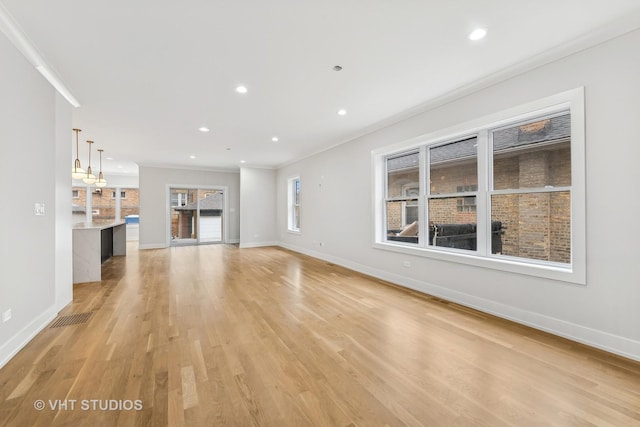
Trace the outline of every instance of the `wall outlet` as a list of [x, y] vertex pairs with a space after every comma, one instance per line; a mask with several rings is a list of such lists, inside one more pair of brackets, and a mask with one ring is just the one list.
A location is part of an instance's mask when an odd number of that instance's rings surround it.
[[2, 322], [4, 323], [8, 321], [12, 318], [12, 310], [10, 309], [8, 309], [2, 313]]

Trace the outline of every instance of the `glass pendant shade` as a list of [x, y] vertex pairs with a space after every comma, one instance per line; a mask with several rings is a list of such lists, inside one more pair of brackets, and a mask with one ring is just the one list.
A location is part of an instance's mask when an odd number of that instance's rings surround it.
[[72, 178], [75, 179], [82, 179], [86, 174], [85, 170], [81, 167], [79, 159], [75, 159], [75, 165], [72, 169]]
[[106, 186], [107, 185], [107, 181], [105, 180], [102, 172], [100, 172], [98, 178], [95, 183], [96, 186], [101, 188]]

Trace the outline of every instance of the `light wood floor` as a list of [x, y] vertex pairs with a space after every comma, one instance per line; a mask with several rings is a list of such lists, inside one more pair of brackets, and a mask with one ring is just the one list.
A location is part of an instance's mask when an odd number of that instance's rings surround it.
[[[430, 297], [409, 292], [330, 264], [275, 248], [242, 249], [222, 245], [138, 251], [130, 243], [127, 256], [112, 259], [103, 266], [103, 282], [75, 286], [74, 301], [60, 315], [93, 312], [87, 323], [45, 329], [0, 371], [0, 426], [191, 426], [455, 426], [640, 425], [640, 364]], [[126, 406], [121, 410], [109, 410], [110, 401]], [[59, 400], [66, 401], [67, 408], [50, 409]], [[46, 404], [43, 410], [33, 408], [40, 399]]]

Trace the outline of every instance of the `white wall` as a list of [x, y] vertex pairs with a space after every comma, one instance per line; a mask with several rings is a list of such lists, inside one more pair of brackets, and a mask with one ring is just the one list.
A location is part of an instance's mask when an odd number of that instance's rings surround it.
[[136, 175], [125, 175], [109, 174], [105, 174], [105, 178], [107, 181], [107, 188], [115, 188], [117, 187], [122, 188], [139, 188], [139, 177]]
[[224, 186], [228, 188], [228, 194], [225, 194], [227, 205], [229, 209], [228, 225], [229, 235], [227, 239], [227, 243], [239, 243], [239, 172], [223, 172], [192, 170], [139, 166], [140, 215], [139, 247], [143, 249], [168, 247], [170, 243], [167, 234], [167, 228], [169, 221], [168, 211], [167, 190], [167, 185], [202, 186]]
[[62, 96], [56, 93], [55, 108], [56, 106], [55, 133], [56, 142], [55, 149], [55, 163], [55, 197], [56, 201], [55, 212], [55, 304], [58, 311], [71, 302], [73, 297], [72, 216], [70, 194], [71, 194], [72, 180], [70, 174], [69, 161], [71, 157], [72, 139], [71, 123], [72, 107]]
[[[67, 130], [72, 128], [68, 109], [60, 106], [55, 91], [9, 42], [4, 36], [0, 36], [0, 141], [3, 164], [0, 170], [0, 192], [3, 196], [0, 220], [0, 313], [12, 309], [12, 317], [7, 323], [0, 323], [0, 367], [57, 314], [57, 301], [62, 306], [68, 299], [68, 283], [63, 282], [69, 278], [71, 248], [64, 232], [56, 228], [59, 196], [66, 190], [66, 205], [68, 210], [70, 189], [70, 153], [62, 146], [61, 131], [66, 121]], [[46, 215], [34, 216], [34, 202], [44, 203]], [[66, 170], [66, 184], [60, 180], [63, 157]], [[71, 140], [67, 139], [70, 150]], [[62, 258], [56, 258], [57, 252]]]
[[276, 170], [242, 167], [240, 171], [240, 248], [274, 245], [277, 244], [276, 219]]
[[[356, 269], [424, 292], [449, 299], [640, 360], [640, 232], [638, 217], [640, 202], [636, 188], [640, 180], [640, 145], [637, 124], [640, 113], [640, 30], [514, 77], [392, 125], [330, 150], [281, 168], [278, 172], [278, 237], [283, 246]], [[586, 98], [587, 242], [587, 285], [583, 286], [380, 250], [372, 248], [372, 225], [371, 150], [442, 129], [584, 85]], [[301, 170], [301, 215], [304, 225], [300, 236], [286, 233], [286, 202], [287, 178]], [[412, 268], [402, 267], [405, 260], [411, 261]]]

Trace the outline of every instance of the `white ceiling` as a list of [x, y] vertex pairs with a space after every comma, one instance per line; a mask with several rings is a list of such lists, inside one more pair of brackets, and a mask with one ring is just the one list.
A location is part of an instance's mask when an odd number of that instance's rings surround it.
[[[99, 1], [61, 0], [0, 0], [50, 67], [55, 70], [82, 106], [74, 111], [73, 125], [82, 129], [80, 142], [90, 139], [105, 150], [104, 170], [108, 173], [137, 173], [136, 164], [205, 168], [238, 168], [242, 159], [248, 166], [275, 167], [356, 137], [382, 123], [448, 93], [561, 46], [568, 45], [631, 15], [640, 15], [640, 0], [324, 0], [312, 1], [290, 0], [121, 0]], [[487, 38], [473, 43], [466, 36], [477, 26], [488, 28]], [[243, 96], [234, 91], [239, 83], [249, 88]], [[86, 144], [81, 144], [80, 159], [86, 164]], [[197, 131], [200, 125], [212, 129], [208, 134]], [[341, 107], [348, 111], [344, 117], [336, 113]], [[332, 71], [335, 64], [344, 67], [340, 72]]]

